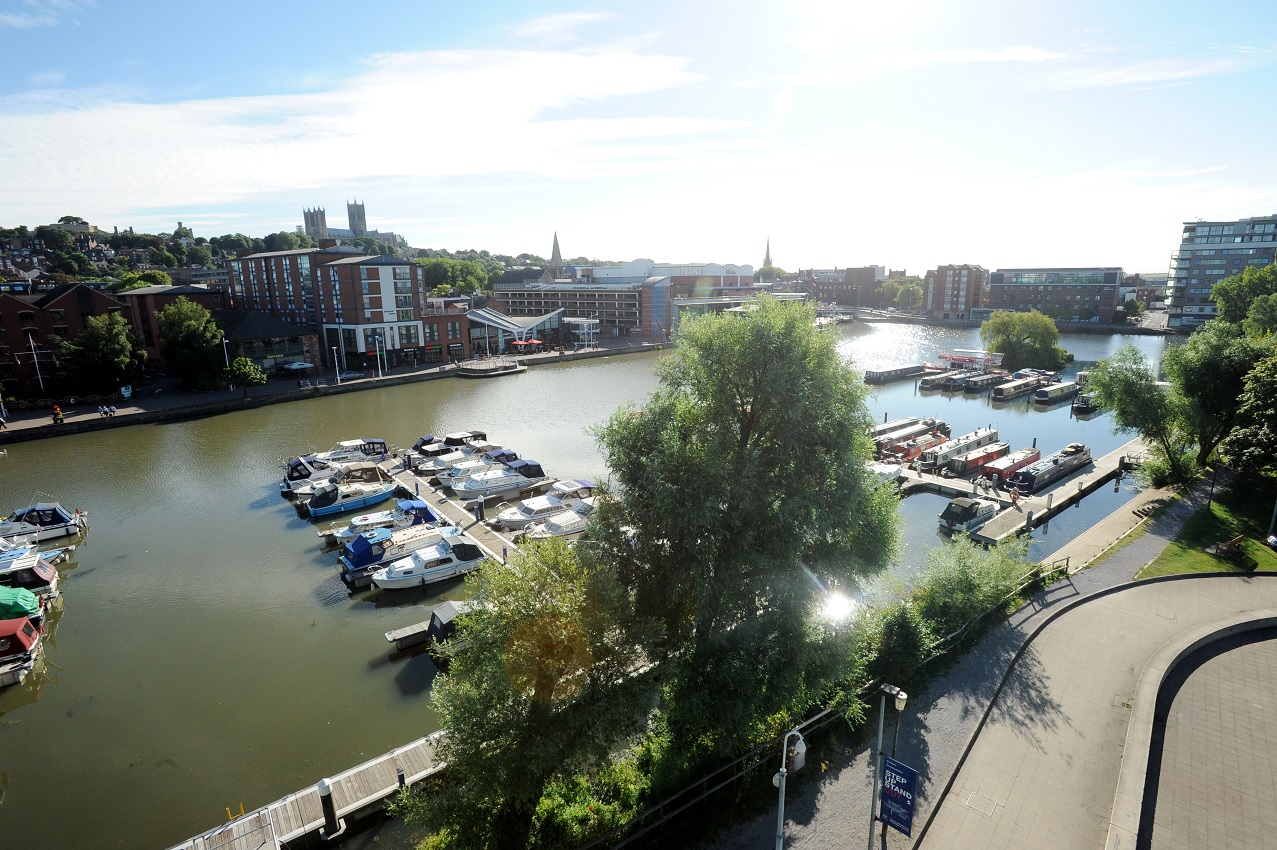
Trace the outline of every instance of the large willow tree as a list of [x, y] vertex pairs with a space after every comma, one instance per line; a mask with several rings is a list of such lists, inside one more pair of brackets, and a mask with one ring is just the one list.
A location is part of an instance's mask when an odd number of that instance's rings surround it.
[[591, 543], [612, 554], [636, 601], [637, 615], [661, 620], [665, 626], [668, 716], [675, 746], [695, 759], [733, 750], [760, 732], [776, 712], [806, 707], [825, 684], [813, 671], [821, 665], [810, 623], [820, 588], [874, 571], [889, 562], [897, 543], [897, 495], [868, 474], [870, 416], [863, 382], [836, 350], [837, 336], [816, 330], [811, 308], [762, 297], [745, 313], [697, 317], [679, 326], [677, 350], [659, 365], [659, 387], [641, 407], [620, 410], [597, 432], [620, 497], [617, 510], [602, 511]]

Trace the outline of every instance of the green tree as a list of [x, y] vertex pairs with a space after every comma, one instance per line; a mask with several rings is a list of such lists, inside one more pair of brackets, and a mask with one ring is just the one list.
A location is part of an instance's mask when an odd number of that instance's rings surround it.
[[1091, 369], [1088, 386], [1104, 408], [1112, 413], [1116, 431], [1136, 431], [1147, 441], [1169, 471], [1172, 482], [1188, 481], [1197, 472], [1190, 457], [1191, 442], [1184, 428], [1181, 398], [1171, 394], [1157, 385], [1157, 378], [1143, 353], [1133, 345], [1126, 345]]
[[1246, 319], [1242, 323], [1245, 330], [1250, 336], [1264, 336], [1277, 331], [1277, 294], [1258, 296], [1252, 301], [1247, 313]]
[[924, 294], [923, 285], [915, 281], [906, 281], [899, 284], [898, 291], [894, 299], [896, 306], [909, 310], [916, 309], [921, 306], [924, 300]]
[[161, 346], [167, 366], [176, 372], [186, 387], [209, 390], [215, 389], [223, 371], [224, 357], [221, 341], [223, 334], [205, 307], [180, 296], [172, 304], [156, 313], [161, 339]]
[[474, 608], [462, 617], [448, 677], [436, 678], [431, 697], [444, 733], [436, 747], [436, 757], [449, 766], [444, 776], [396, 799], [394, 810], [434, 831], [448, 848], [522, 848], [527, 846], [538, 805], [551, 781], [605, 763], [610, 752], [636, 727], [642, 713], [635, 710], [651, 683], [636, 672], [644, 660], [645, 633], [634, 626], [628, 595], [611, 572], [586, 562], [561, 540], [527, 544], [508, 564], [490, 563], [466, 579]]
[[172, 278], [167, 273], [157, 270], [147, 270], [142, 272], [128, 271], [121, 274], [119, 280], [108, 284], [108, 290], [115, 294], [149, 286], [172, 286]]
[[265, 251], [281, 251], [298, 249], [300, 246], [298, 234], [286, 231], [281, 231], [276, 233], [268, 234], [264, 239]]
[[1235, 324], [1240, 323], [1247, 317], [1252, 301], [1261, 296], [1277, 294], [1277, 267], [1270, 265], [1262, 267], [1247, 267], [1240, 275], [1233, 275], [1222, 280], [1212, 288], [1210, 296], [1216, 305], [1219, 318], [1225, 322]]
[[69, 215], [67, 216], [61, 216], [58, 220], [58, 224], [85, 225], [89, 224], [86, 220], [78, 216], [73, 216]]
[[187, 264], [195, 266], [206, 267], [212, 263], [212, 253], [205, 247], [196, 245], [188, 249], [186, 255]]
[[1239, 400], [1236, 427], [1221, 444], [1220, 450], [1234, 466], [1252, 473], [1277, 473], [1277, 405], [1277, 356], [1269, 356], [1258, 364], [1246, 377], [1244, 390]]
[[601, 552], [614, 552], [621, 577], [634, 592], [638, 614], [663, 620], [666, 638], [661, 649], [671, 653], [670, 724], [679, 749], [709, 753], [732, 750], [757, 733], [764, 718], [813, 698], [804, 674], [812, 660], [807, 632], [813, 585], [805, 563], [830, 582], [847, 581], [888, 564], [897, 544], [897, 496], [891, 488], [879, 488], [864, 467], [872, 452], [864, 384], [836, 350], [834, 337], [815, 331], [813, 309], [764, 297], [747, 314], [699, 316], [680, 325], [677, 350], [659, 365], [660, 386], [640, 409], [621, 409], [596, 432], [624, 502], [615, 515], [600, 510], [595, 540]]
[[1030, 312], [1018, 312], [998, 311], [982, 324], [980, 332], [982, 342], [988, 350], [1003, 352], [1003, 365], [1010, 369], [1031, 368], [1057, 370], [1063, 367], [1067, 354], [1058, 344], [1059, 332], [1055, 322], [1049, 317], [1036, 310]]
[[1132, 300], [1124, 303], [1123, 308], [1127, 315], [1132, 316], [1138, 316], [1145, 312], [1147, 306], [1137, 300]]
[[483, 290], [488, 284], [488, 276], [482, 265], [475, 261], [435, 257], [433, 258], [419, 258], [413, 261], [422, 267], [425, 287], [429, 291], [435, 291], [445, 286], [450, 290], [467, 294]]
[[1172, 395], [1183, 401], [1178, 407], [1186, 431], [1197, 448], [1197, 464], [1204, 465], [1218, 445], [1232, 430], [1238, 410], [1237, 401], [1244, 389], [1246, 375], [1273, 349], [1266, 342], [1245, 336], [1241, 327], [1214, 320], [1207, 323], [1190, 337], [1185, 344], [1168, 348], [1164, 358], [1164, 368], [1173, 386]]
[[90, 316], [83, 331], [73, 340], [53, 339], [60, 365], [73, 389], [81, 394], [114, 392], [119, 386], [131, 383], [140, 375], [147, 358], [145, 350], [132, 327], [119, 313], [112, 312], [102, 316]]
[[[773, 265], [764, 265], [758, 269], [755, 275], [755, 280], [771, 282], [782, 281], [789, 275], [784, 269]], [[588, 263], [580, 263], [577, 265], [584, 265]]]
[[74, 237], [68, 232], [55, 227], [40, 226], [36, 228], [36, 235], [41, 241], [46, 251], [68, 253], [74, 250]]
[[234, 358], [229, 367], [224, 370], [224, 377], [229, 385], [243, 387], [244, 395], [247, 398], [247, 391], [250, 386], [258, 386], [263, 385], [268, 381], [265, 372], [250, 359], [246, 357], [241, 356]]

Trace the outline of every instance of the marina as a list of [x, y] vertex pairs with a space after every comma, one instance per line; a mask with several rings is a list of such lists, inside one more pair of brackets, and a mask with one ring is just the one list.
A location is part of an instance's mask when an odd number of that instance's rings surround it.
[[[436, 731], [428, 697], [438, 667], [425, 653], [388, 653], [387, 633], [427, 621], [435, 607], [466, 596], [459, 580], [413, 590], [350, 593], [340, 580], [334, 553], [317, 546], [316, 532], [357, 513], [307, 523], [279, 495], [280, 457], [313, 444], [323, 448], [356, 434], [381, 434], [405, 447], [422, 434], [478, 427], [556, 475], [606, 482], [606, 469], [589, 429], [626, 403], [640, 403], [655, 386], [652, 367], [664, 355], [654, 352], [552, 364], [500, 381], [430, 381], [249, 409], [209, 418], [71, 434], [8, 447], [3, 488], [8, 510], [29, 504], [32, 492], [47, 491], [91, 512], [94, 526], [61, 569], [63, 597], [74, 626], [45, 648], [54, 675], [36, 675], [0, 693], [0, 740], [9, 777], [0, 825], [14, 842], [74, 847], [109, 823], [112, 840], [124, 846], [166, 847], [226, 821], [226, 810], [250, 812]], [[1130, 439], [1113, 434], [1108, 414], [1079, 423], [1064, 406], [1042, 411], [1023, 402], [1001, 406], [987, 395], [918, 395], [916, 381], [903, 380], [873, 390], [868, 407], [876, 422], [931, 416], [953, 423], [958, 435], [993, 422], [1012, 447], [1037, 444], [1050, 451], [1079, 439], [1103, 456]], [[864, 323], [838, 326], [840, 349], [856, 364], [872, 365], [873, 352], [890, 349], [899, 362], [935, 361], [939, 353], [976, 342], [975, 332], [898, 324], [877, 329]], [[941, 539], [935, 519], [949, 498], [924, 491], [901, 503], [905, 539], [899, 563], [883, 578], [906, 583]], [[473, 522], [472, 507], [442, 491], [432, 491], [427, 477], [396, 471], [394, 477], [498, 558], [514, 552], [512, 536]], [[1129, 496], [1109, 486], [1034, 529], [1031, 551], [1049, 551]], [[1084, 369], [1131, 338], [1066, 336], [1061, 341]], [[138, 648], [127, 675], [100, 661], [104, 642]], [[51, 787], [59, 791], [59, 817], [35, 821], [19, 814], [41, 805]], [[287, 694], [289, 712], [262, 712], [262, 700]], [[216, 700], [187, 700], [178, 708], [167, 694], [216, 692]], [[247, 664], [268, 663], [272, 675], [259, 681], [245, 675]], [[1165, 339], [1135, 338], [1156, 357]], [[938, 479], [959, 495], [960, 480]], [[487, 516], [494, 519], [502, 508], [493, 500]], [[546, 400], [529, 410], [527, 398]]]

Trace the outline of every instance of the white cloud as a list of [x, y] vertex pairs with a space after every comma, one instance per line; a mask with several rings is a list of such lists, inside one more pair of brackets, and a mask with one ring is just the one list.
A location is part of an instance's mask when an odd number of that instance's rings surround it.
[[1155, 59], [1146, 61], [1111, 65], [1081, 64], [1062, 68], [1036, 82], [1035, 87], [1065, 90], [1092, 88], [1145, 86], [1157, 84], [1179, 83], [1198, 78], [1238, 72], [1253, 66], [1236, 59], [1198, 59], [1192, 60]]
[[576, 39], [578, 29], [590, 24], [612, 19], [615, 15], [602, 13], [563, 13], [536, 18], [518, 25], [513, 29], [513, 35], [518, 38], [530, 39], [538, 45], [559, 44], [572, 41]]
[[115, 99], [102, 92], [56, 90], [0, 99], [0, 180], [7, 188], [0, 202], [0, 220], [28, 220], [34, 201], [61, 209], [102, 209], [109, 200], [111, 210], [222, 204], [287, 192], [303, 198], [324, 186], [358, 186], [377, 179], [436, 179], [453, 176], [534, 175], [574, 178], [642, 172], [684, 159], [688, 140], [741, 128], [744, 122], [654, 115], [590, 119], [588, 106], [619, 97], [675, 89], [698, 80], [681, 57], [604, 49], [544, 52], [487, 50], [389, 54], [370, 58], [365, 71], [327, 92], [150, 103]]
[[79, 23], [75, 16], [82, 11], [95, 4], [95, 0], [22, 0], [22, 9], [0, 11], [0, 28], [30, 29], [56, 26], [64, 22]]
[[34, 72], [29, 75], [28, 79], [31, 85], [41, 88], [56, 86], [61, 84], [65, 79], [65, 75], [62, 71], [56, 70], [47, 70], [49, 71]]
[[795, 75], [782, 75], [780, 79], [796, 82], [816, 83], [863, 79], [894, 70], [951, 65], [967, 65], [1005, 63], [1038, 63], [1059, 61], [1066, 58], [1066, 54], [1024, 45], [998, 48], [973, 48], [950, 50], [906, 50], [872, 53], [859, 57], [854, 61], [814, 72]]

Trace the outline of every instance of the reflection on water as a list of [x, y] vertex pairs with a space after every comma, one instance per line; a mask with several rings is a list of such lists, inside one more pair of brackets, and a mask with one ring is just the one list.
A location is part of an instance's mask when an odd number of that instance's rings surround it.
[[[434, 730], [426, 700], [436, 672], [427, 655], [392, 654], [384, 632], [427, 619], [433, 605], [464, 592], [460, 582], [403, 594], [347, 593], [337, 578], [335, 556], [277, 492], [280, 458], [356, 436], [383, 437], [405, 448], [424, 433], [477, 428], [562, 477], [606, 477], [602, 459], [590, 430], [623, 404], [638, 403], [656, 386], [652, 368], [662, 354], [650, 353], [590, 362], [558, 364], [491, 381], [437, 381], [267, 407], [196, 421], [115, 429], [11, 446], [0, 482], [0, 507], [22, 506], [38, 490], [89, 511], [92, 527], [64, 584], [65, 613], [47, 653], [48, 674], [35, 689], [0, 692], [0, 771], [8, 777], [0, 810], [0, 833], [13, 845], [76, 847], [102, 842], [131, 847], [164, 847], [219, 823], [227, 806], [254, 808]], [[869, 400], [875, 416], [939, 415], [961, 432], [992, 421], [1017, 447], [1037, 438], [1045, 452], [1079, 438], [1101, 455], [1122, 442], [1104, 416], [1083, 423], [1070, 419], [1067, 407], [1046, 412], [951, 394], [920, 395], [909, 382], [881, 388]], [[980, 347], [972, 332], [904, 326], [845, 326], [842, 348], [862, 368], [932, 358], [942, 350]], [[935, 524], [944, 500], [918, 495], [901, 505], [908, 530], [900, 574], [916, 569], [939, 538]], [[1052, 543], [1093, 519], [1092, 497], [1040, 534]], [[1120, 338], [1070, 337], [1063, 344], [1090, 362], [1117, 348]], [[1159, 355], [1161, 340], [1134, 339]]]

